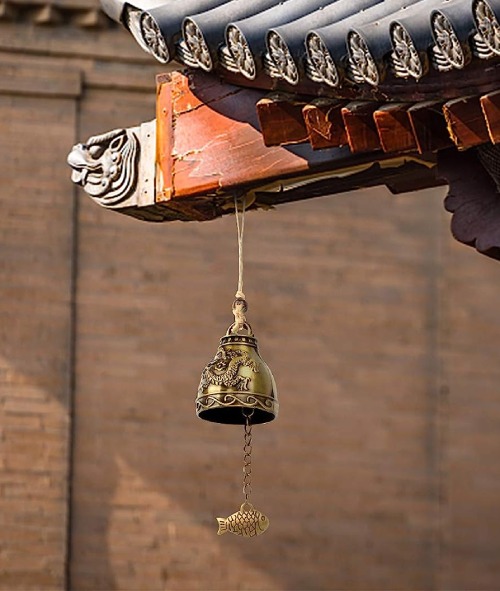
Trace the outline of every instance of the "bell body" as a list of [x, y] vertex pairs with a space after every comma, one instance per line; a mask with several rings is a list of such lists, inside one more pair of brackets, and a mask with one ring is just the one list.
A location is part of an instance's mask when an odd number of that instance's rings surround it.
[[253, 413], [251, 417], [252, 425], [271, 421], [278, 415], [278, 404], [275, 380], [269, 368], [259, 355], [256, 339], [250, 330], [248, 336], [229, 332], [220, 341], [219, 347], [214, 358], [203, 370], [196, 400], [196, 412], [199, 417], [208, 421], [226, 424], [245, 424], [245, 414]]

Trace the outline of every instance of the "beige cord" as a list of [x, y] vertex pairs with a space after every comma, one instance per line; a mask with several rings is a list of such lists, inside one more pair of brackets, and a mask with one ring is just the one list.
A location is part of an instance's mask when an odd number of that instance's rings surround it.
[[238, 241], [238, 286], [233, 305], [233, 313], [235, 318], [234, 329], [236, 333], [243, 328], [246, 323], [245, 313], [247, 310], [247, 306], [243, 289], [243, 273], [244, 269], [243, 258], [243, 241], [246, 203], [246, 197], [241, 197], [241, 211], [239, 207], [239, 198], [235, 195], [235, 211], [237, 227]]
[[238, 282], [238, 288], [235, 295], [236, 299], [245, 299], [245, 295], [243, 291], [243, 241], [245, 217], [246, 197], [241, 198], [242, 205], [241, 213], [239, 207], [239, 200], [237, 196], [235, 196], [235, 212], [237, 225], [238, 241]]

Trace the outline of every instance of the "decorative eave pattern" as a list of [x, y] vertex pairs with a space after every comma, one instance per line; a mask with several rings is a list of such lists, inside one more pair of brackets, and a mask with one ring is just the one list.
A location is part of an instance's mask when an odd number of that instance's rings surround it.
[[[190, 67], [216, 73], [231, 84], [334, 98], [373, 100], [406, 100], [462, 97], [471, 86], [480, 87], [481, 92], [496, 90], [500, 82], [500, 0], [419, 0], [409, 3], [404, 0], [343, 0], [320, 2], [301, 0], [261, 0], [251, 3], [216, 0], [191, 0], [173, 5], [163, 0], [136, 0], [133, 6], [121, 0], [104, 0], [104, 7], [113, 18], [122, 22], [133, 34], [140, 45], [163, 63], [176, 58]], [[138, 13], [145, 26], [134, 30], [129, 26], [131, 13]]]

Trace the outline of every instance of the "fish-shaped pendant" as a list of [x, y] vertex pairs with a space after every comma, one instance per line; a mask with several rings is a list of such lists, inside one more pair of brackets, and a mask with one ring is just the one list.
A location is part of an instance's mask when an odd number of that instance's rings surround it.
[[247, 537], [253, 537], [263, 533], [269, 528], [269, 520], [265, 515], [254, 509], [253, 505], [248, 502], [244, 502], [241, 506], [239, 511], [226, 518], [216, 518], [219, 525], [218, 535], [222, 535], [228, 531], [236, 535]]

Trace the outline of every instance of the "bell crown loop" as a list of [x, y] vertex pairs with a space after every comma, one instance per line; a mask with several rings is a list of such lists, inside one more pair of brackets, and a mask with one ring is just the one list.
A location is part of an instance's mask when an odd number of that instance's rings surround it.
[[[248, 309], [248, 305], [242, 293], [243, 292], [237, 292], [236, 296], [237, 296], [233, 303], [232, 310], [234, 317], [234, 322], [229, 329], [233, 332], [239, 332], [242, 328], [247, 327], [251, 331], [251, 326], [247, 323], [245, 314]], [[241, 297], [238, 296], [241, 293]]]
[[244, 329], [248, 332], [246, 336], [255, 337], [251, 326], [247, 321], [240, 325], [239, 323], [235, 322], [231, 324], [228, 328], [225, 336], [234, 335], [239, 335], [240, 331]]

